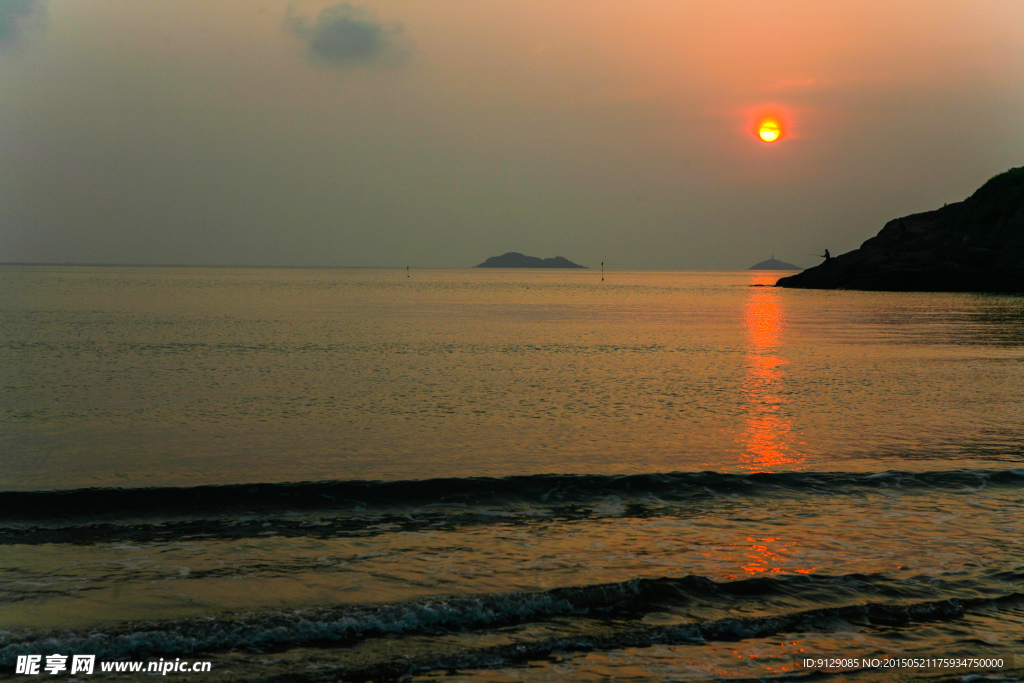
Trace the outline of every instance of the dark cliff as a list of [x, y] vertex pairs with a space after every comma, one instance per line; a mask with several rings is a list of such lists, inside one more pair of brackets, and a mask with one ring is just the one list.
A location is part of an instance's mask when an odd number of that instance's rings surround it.
[[962, 291], [1024, 293], [1024, 166], [995, 176], [964, 201], [947, 205], [942, 208], [889, 221], [876, 236], [865, 241], [859, 249], [841, 255], [798, 274], [780, 279], [776, 286], [803, 288], [874, 290], [885, 291]]

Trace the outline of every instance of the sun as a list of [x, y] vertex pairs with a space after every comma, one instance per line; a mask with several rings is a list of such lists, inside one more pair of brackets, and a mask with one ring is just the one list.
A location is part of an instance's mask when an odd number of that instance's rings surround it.
[[770, 119], [766, 119], [759, 124], [758, 131], [758, 135], [762, 141], [769, 143], [777, 141], [781, 135], [781, 127], [777, 121]]

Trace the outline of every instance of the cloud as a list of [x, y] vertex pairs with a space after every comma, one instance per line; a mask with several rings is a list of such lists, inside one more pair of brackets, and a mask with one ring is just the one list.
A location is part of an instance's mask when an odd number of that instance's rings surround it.
[[46, 0], [0, 0], [0, 48], [10, 46], [20, 41], [23, 36], [31, 31], [44, 28], [48, 14]]
[[321, 10], [314, 22], [304, 17], [295, 16], [290, 5], [285, 25], [308, 44], [310, 56], [320, 61], [339, 66], [351, 65], [356, 66], [382, 65], [397, 66], [407, 61], [413, 50], [413, 42], [404, 35], [404, 28], [399, 23], [387, 24], [379, 22], [371, 12], [345, 2]]

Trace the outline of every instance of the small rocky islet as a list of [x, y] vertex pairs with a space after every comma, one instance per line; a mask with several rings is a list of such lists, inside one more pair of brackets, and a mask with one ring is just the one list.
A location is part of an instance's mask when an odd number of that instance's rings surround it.
[[762, 261], [748, 268], [747, 270], [784, 271], [788, 270], [797, 271], [802, 270], [801, 267], [787, 262], [775, 259], [773, 254], [772, 258]]
[[475, 267], [480, 268], [587, 268], [575, 263], [561, 256], [556, 256], [552, 258], [543, 258], [528, 256], [518, 252], [509, 252], [499, 256], [490, 257]]

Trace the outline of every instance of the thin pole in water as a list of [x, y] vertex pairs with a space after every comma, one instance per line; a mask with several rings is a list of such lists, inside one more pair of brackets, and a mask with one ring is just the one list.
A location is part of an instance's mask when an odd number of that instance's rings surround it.
[[602, 260], [601, 265], [601, 280], [603, 283], [604, 279], [604, 263]]
[[410, 277], [409, 272], [409, 267], [407, 264], [407, 278]]

